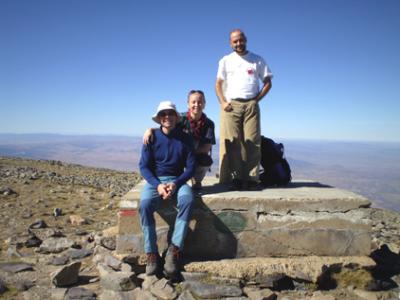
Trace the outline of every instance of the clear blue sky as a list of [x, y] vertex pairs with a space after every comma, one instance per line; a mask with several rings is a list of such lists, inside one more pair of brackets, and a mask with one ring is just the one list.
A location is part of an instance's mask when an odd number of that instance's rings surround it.
[[150, 118], [160, 100], [172, 99], [183, 112], [186, 108], [186, 94], [191, 89], [205, 90], [207, 101], [206, 113], [215, 121], [219, 132], [219, 107], [214, 88], [218, 59], [231, 52], [228, 41], [228, 32], [234, 28], [242, 28], [248, 37], [248, 49], [264, 57], [274, 74], [272, 90], [261, 103], [263, 134], [275, 138], [400, 141], [400, 0], [336, 0], [216, 1], [175, 1], [13, 0], [0, 0], [0, 133], [116, 134], [140, 136], [146, 127], [154, 126]]

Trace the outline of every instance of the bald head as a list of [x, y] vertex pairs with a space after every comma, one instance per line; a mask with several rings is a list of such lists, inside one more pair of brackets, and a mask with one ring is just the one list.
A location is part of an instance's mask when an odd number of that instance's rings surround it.
[[244, 55], [247, 53], [246, 46], [247, 40], [245, 34], [239, 29], [235, 29], [230, 32], [230, 45], [233, 50], [238, 54], [240, 55]]

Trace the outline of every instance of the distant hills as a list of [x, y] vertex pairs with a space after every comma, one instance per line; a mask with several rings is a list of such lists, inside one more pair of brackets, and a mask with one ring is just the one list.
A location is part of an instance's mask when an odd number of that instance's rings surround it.
[[[333, 141], [277, 140], [275, 141], [284, 143], [287, 157], [292, 169], [293, 177], [299, 179], [313, 179], [325, 184], [350, 190], [363, 195], [372, 200], [375, 206], [400, 211], [400, 143], [347, 142]], [[142, 143], [142, 137], [117, 136], [39, 134], [0, 134], [0, 155], [26, 158], [58, 160], [90, 166], [107, 168], [128, 171], [137, 171]], [[211, 172], [216, 174], [218, 167], [218, 144], [213, 149], [214, 164]]]

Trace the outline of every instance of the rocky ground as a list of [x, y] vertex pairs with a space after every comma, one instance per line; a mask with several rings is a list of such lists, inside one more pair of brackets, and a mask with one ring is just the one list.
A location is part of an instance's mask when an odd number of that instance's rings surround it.
[[176, 299], [288, 299], [400, 299], [400, 254], [400, 213], [378, 209], [368, 209], [373, 226], [373, 244], [371, 258], [378, 264], [367, 272], [363, 269], [346, 273], [352, 266], [337, 272], [331, 272], [330, 276], [321, 276], [318, 282], [300, 282], [281, 274], [266, 278], [247, 279], [223, 278], [204, 273], [183, 272], [181, 277], [172, 281], [161, 277], [144, 277], [143, 261], [134, 257], [119, 257], [112, 254], [115, 247], [115, 226], [117, 222], [118, 203], [121, 197], [141, 179], [137, 174], [72, 165], [56, 161], [30, 160], [0, 157], [0, 237], [2, 241], [0, 251], [0, 299]]

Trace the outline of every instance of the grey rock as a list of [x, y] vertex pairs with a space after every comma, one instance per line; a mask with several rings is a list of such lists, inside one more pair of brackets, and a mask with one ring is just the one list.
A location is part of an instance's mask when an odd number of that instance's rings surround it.
[[49, 264], [57, 266], [59, 266], [67, 264], [69, 260], [69, 257], [64, 255], [60, 256], [54, 257], [49, 261]]
[[39, 247], [41, 245], [42, 241], [42, 240], [35, 236], [32, 236], [30, 237], [26, 240], [24, 244], [26, 248], [35, 247]]
[[186, 290], [184, 291], [179, 295], [178, 300], [196, 300], [196, 299], [193, 295], [189, 290]]
[[177, 293], [174, 289], [170, 284], [168, 280], [164, 278], [162, 278], [154, 283], [150, 288], [150, 292], [158, 298], [160, 299], [167, 300], [171, 300], [176, 298], [177, 297]]
[[207, 273], [197, 272], [181, 272], [182, 278], [183, 276], [184, 281], [197, 281], [202, 279], [208, 276], [208, 274]]
[[37, 220], [29, 226], [29, 229], [33, 229], [46, 228], [48, 227], [45, 221], [38, 219], [40, 220]]
[[23, 263], [14, 263], [10, 262], [8, 263], [0, 263], [0, 269], [10, 272], [15, 273], [26, 271], [32, 271], [33, 269], [32, 265]]
[[[151, 286], [156, 282], [158, 281], [158, 279], [157, 277], [153, 275], [154, 276], [148, 276], [144, 274], [144, 280], [142, 284], [142, 289], [146, 290], [150, 290]], [[142, 273], [141, 275], [143, 275]]]
[[272, 291], [268, 289], [259, 289], [247, 288], [245, 287], [244, 289], [245, 295], [246, 293], [250, 300], [273, 300], [277, 299], [277, 295]]
[[47, 239], [51, 237], [63, 237], [63, 233], [59, 230], [58, 230], [51, 228], [41, 228], [37, 229], [33, 228], [30, 228], [29, 231], [32, 234], [37, 237], [42, 241]]
[[51, 297], [52, 300], [65, 300], [65, 297], [67, 290], [66, 288], [53, 288], [50, 293]]
[[20, 280], [15, 283], [14, 286], [18, 291], [25, 291], [29, 289], [34, 286], [34, 283], [32, 281], [28, 280]]
[[105, 290], [99, 295], [98, 299], [101, 300], [133, 300], [131, 299], [140, 300], [157, 300], [150, 292], [141, 290], [140, 288], [136, 288], [136, 289], [129, 291], [120, 292], [109, 290]]
[[70, 300], [95, 300], [96, 298], [96, 294], [92, 291], [91, 290], [80, 287], [73, 287], [69, 289], [66, 295], [66, 298]]
[[115, 236], [113, 237], [105, 237], [101, 238], [101, 242], [100, 242], [102, 246], [110, 250], [115, 250], [116, 248], [116, 238]]
[[7, 257], [12, 258], [18, 258], [22, 257], [22, 256], [17, 249], [17, 246], [15, 245], [10, 245], [7, 250]]
[[207, 298], [212, 299], [226, 297], [237, 297], [242, 295], [242, 290], [235, 286], [220, 285], [210, 284], [200, 282], [196, 282], [183, 282], [182, 284], [183, 290], [187, 289], [191, 291], [197, 295], [202, 298]]
[[68, 249], [67, 255], [72, 259], [80, 259], [84, 258], [93, 254], [93, 249], [70, 249], [69, 251]]
[[115, 256], [109, 255], [105, 255], [104, 258], [104, 263], [108, 266], [117, 271], [121, 270], [121, 268], [122, 262], [114, 257]]
[[69, 286], [78, 282], [78, 278], [79, 272], [81, 266], [81, 262], [74, 262], [56, 271], [51, 274], [51, 280], [53, 284], [57, 287], [62, 287]]
[[103, 288], [103, 289], [107, 289], [115, 291], [127, 291], [132, 290], [137, 286], [134, 282], [134, 275], [133, 273], [121, 272], [114, 272], [101, 276], [100, 283]]
[[71, 247], [75, 244], [74, 242], [66, 238], [56, 238], [52, 237], [43, 241], [41, 245], [38, 250], [39, 253], [45, 253], [43, 254], [50, 253], [59, 253]]

